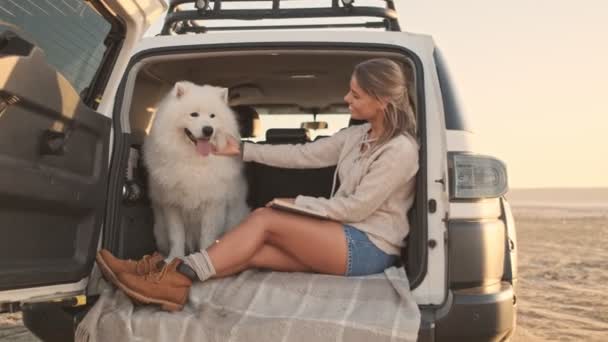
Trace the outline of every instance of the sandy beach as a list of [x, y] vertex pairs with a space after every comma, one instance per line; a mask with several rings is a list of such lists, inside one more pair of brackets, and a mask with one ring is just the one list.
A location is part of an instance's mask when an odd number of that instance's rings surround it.
[[608, 268], [605, 263], [608, 258], [608, 209], [561, 208], [516, 207], [514, 209], [518, 234], [519, 254], [518, 323], [517, 341], [608, 341], [608, 292], [605, 287], [608, 282]]
[[[514, 341], [608, 341], [608, 292], [605, 287], [608, 282], [608, 208], [591, 206], [557, 207], [538, 205], [514, 205], [518, 238], [519, 252], [518, 325]], [[0, 318], [0, 341], [39, 341], [22, 326], [19, 314], [2, 314]]]

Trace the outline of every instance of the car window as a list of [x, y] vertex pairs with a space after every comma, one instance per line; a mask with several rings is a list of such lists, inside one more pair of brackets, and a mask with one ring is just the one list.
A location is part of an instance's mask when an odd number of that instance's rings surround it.
[[31, 41], [45, 52], [47, 62], [54, 67], [71, 83], [78, 93], [84, 96], [83, 92], [92, 82], [97, 71], [101, 66], [106, 48], [104, 42], [112, 27], [111, 23], [82, 0], [9, 0], [0, 2], [0, 32], [16, 27], [26, 39]]

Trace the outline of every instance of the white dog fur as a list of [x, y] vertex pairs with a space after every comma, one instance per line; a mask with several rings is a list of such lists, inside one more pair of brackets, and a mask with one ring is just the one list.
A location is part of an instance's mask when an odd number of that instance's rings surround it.
[[[154, 233], [159, 251], [169, 260], [208, 247], [220, 236], [229, 229], [237, 225], [250, 211], [246, 203], [247, 185], [243, 171], [243, 162], [237, 157], [217, 156], [209, 152], [210, 144], [221, 150], [226, 144], [228, 135], [240, 139], [238, 125], [234, 114], [228, 105], [228, 89], [205, 85], [201, 86], [185, 81], [177, 82], [170, 92], [161, 102], [156, 112], [152, 126], [143, 148], [144, 159], [149, 175], [149, 191], [154, 213]], [[204, 134], [202, 129], [207, 126], [212, 127], [213, 132], [207, 141], [203, 140]]]

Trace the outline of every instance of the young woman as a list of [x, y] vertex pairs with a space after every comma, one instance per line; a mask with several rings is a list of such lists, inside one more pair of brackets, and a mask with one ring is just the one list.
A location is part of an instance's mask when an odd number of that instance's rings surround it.
[[[356, 66], [350, 81], [350, 89], [344, 98], [354, 119], [368, 121], [362, 125], [349, 127], [327, 138], [301, 145], [283, 145], [241, 144], [233, 140], [223, 151], [214, 151], [216, 155], [241, 158], [278, 167], [301, 168], [315, 168], [337, 165], [330, 199], [301, 196], [289, 200], [298, 205], [326, 213], [332, 220], [322, 220], [267, 208], [257, 208], [248, 217], [209, 248], [180, 259], [175, 259], [161, 268], [156, 263], [163, 258], [158, 255], [145, 257], [138, 262], [118, 259], [105, 250], [99, 251], [98, 262], [104, 274], [131, 297], [140, 302], [161, 304], [165, 310], [180, 310], [186, 301], [192, 281], [229, 276], [250, 268], [261, 268], [289, 272], [313, 272], [337, 275], [354, 276], [378, 273], [393, 265], [399, 257], [400, 249], [409, 231], [407, 212], [414, 202], [415, 176], [418, 169], [418, 146], [416, 138], [416, 120], [410, 101], [404, 73], [397, 63], [385, 58], [366, 60]], [[340, 177], [341, 185], [334, 194], [336, 174]]]

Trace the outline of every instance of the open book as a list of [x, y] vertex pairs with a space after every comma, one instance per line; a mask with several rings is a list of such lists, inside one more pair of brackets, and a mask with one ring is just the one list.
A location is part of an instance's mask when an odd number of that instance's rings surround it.
[[299, 206], [284, 200], [279, 199], [275, 199], [270, 202], [270, 207], [274, 209], [281, 210], [302, 215], [309, 216], [321, 219], [330, 219], [326, 214], [322, 213], [306, 208]]

